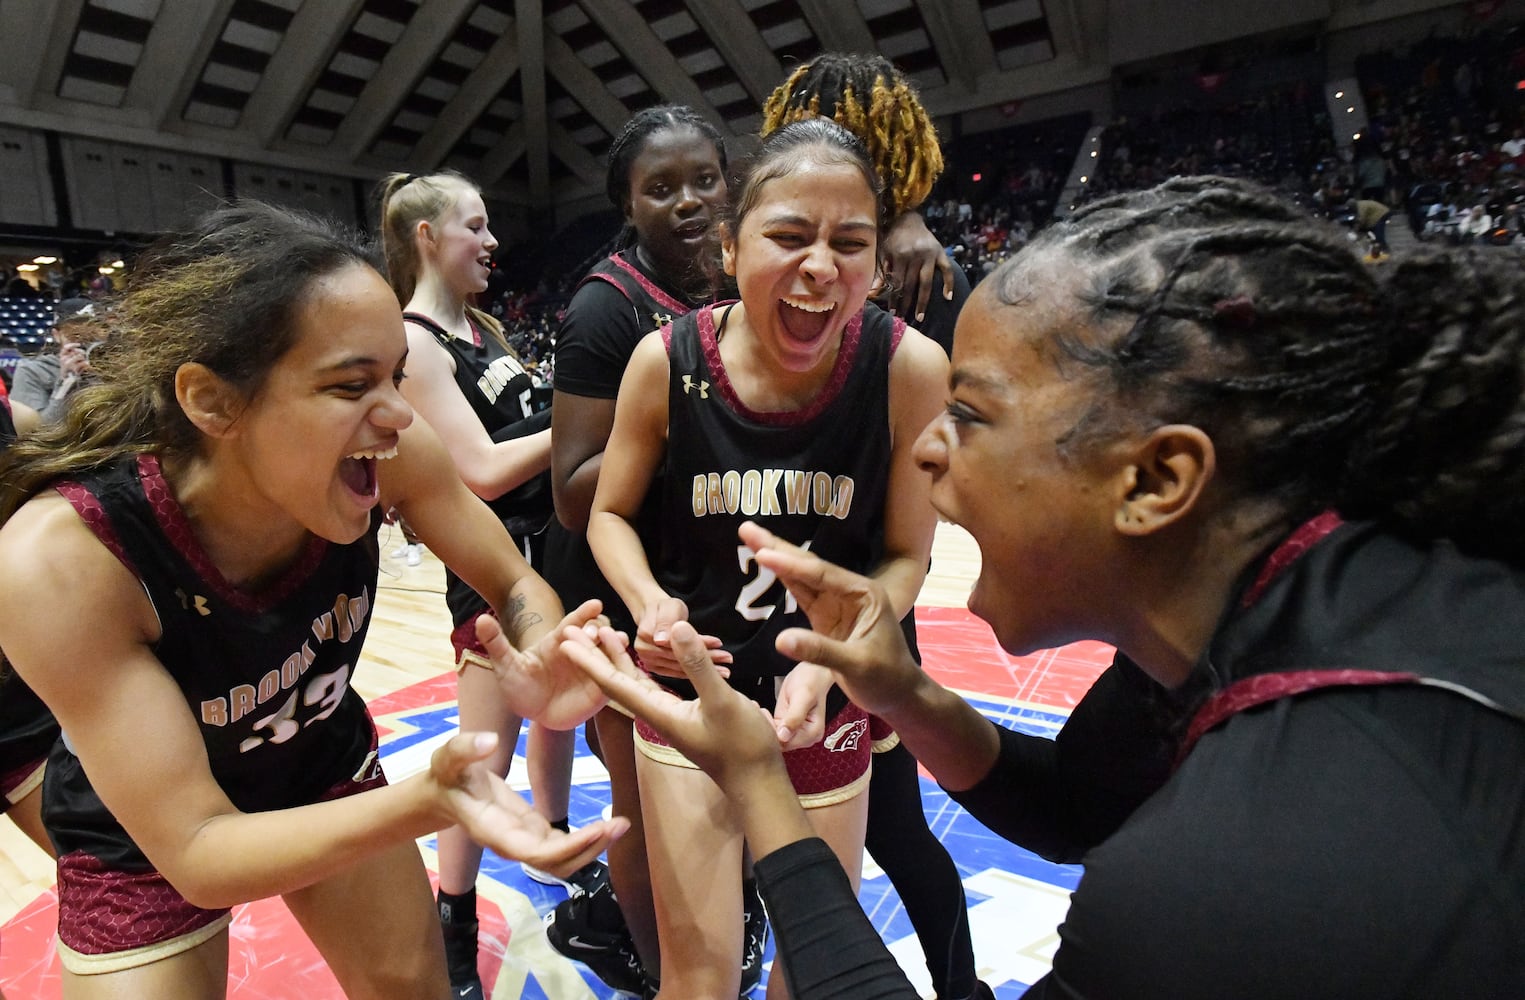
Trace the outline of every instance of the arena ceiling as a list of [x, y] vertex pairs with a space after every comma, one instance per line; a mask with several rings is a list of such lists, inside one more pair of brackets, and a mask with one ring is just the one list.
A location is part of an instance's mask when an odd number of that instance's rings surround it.
[[[534, 210], [588, 197], [602, 190], [602, 155], [633, 110], [664, 101], [693, 105], [731, 136], [755, 131], [760, 103], [796, 62], [828, 49], [879, 51], [917, 81], [932, 112], [944, 116], [1106, 80], [1116, 55], [1107, 51], [1108, 16], [1183, 5], [1155, 0], [6, 0], [0, 7], [0, 122], [350, 177], [372, 178], [387, 170], [455, 166], [479, 182], [494, 198]], [[1252, 7], [1284, 21], [1344, 5], [1368, 6], [1377, 0], [1286, 0]], [[1239, 7], [1210, 1], [1203, 10]], [[1189, 33], [1188, 21], [1165, 32]]]

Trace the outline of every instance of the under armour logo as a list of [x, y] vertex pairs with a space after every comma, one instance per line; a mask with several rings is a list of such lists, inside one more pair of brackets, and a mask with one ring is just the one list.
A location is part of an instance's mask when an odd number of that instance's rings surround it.
[[181, 589], [177, 588], [175, 593], [184, 610], [196, 610], [202, 616], [210, 616], [211, 612], [206, 598], [200, 595], [188, 595]]
[[711, 384], [706, 381], [695, 381], [693, 376], [685, 373], [682, 378], [685, 395], [689, 394], [690, 390], [697, 388], [702, 399], [708, 399], [707, 391]]
[[825, 738], [823, 744], [828, 751], [835, 752], [849, 752], [857, 749], [862, 738], [867, 733], [868, 724], [866, 719], [858, 719], [841, 727]]
[[666, 314], [658, 312], [653, 312], [652, 317], [658, 329], [672, 324], [673, 318], [671, 314]]

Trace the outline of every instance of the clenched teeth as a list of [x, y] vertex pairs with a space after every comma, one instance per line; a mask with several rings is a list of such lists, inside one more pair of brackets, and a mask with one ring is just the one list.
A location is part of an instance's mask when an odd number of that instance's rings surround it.
[[399, 451], [395, 445], [387, 449], [379, 450], [358, 451], [346, 457], [359, 460], [368, 459], [373, 459], [382, 460], [394, 458]]

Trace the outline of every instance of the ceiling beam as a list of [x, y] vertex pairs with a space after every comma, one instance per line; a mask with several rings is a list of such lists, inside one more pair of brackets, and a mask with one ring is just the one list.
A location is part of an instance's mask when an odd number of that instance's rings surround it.
[[394, 118], [399, 106], [412, 90], [424, 72], [452, 37], [462, 21], [476, 7], [476, 0], [432, 0], [413, 17], [397, 42], [391, 46], [381, 63], [336, 131], [332, 143], [333, 147], [353, 159], [364, 153]]
[[266, 67], [259, 84], [245, 107], [240, 126], [251, 133], [261, 145], [270, 146], [282, 136], [326, 66], [331, 55], [358, 15], [363, 0], [306, 0], [295, 14], [279, 46]]
[[878, 49], [870, 31], [856, 4], [846, 3], [841, 0], [800, 0], [799, 5], [809, 23], [825, 49], [843, 52], [877, 53]]
[[916, 0], [947, 78], [972, 93], [977, 90], [979, 77], [996, 69], [995, 53], [985, 24], [976, 0]]
[[730, 125], [709, 101], [632, 4], [625, 0], [578, 0], [587, 16], [602, 29], [609, 40], [656, 90], [668, 102], [688, 105], [708, 119], [727, 135], [731, 134]]
[[[123, 103], [124, 108], [142, 108], [150, 121], [166, 129], [178, 118], [198, 80], [232, 6], [232, 0], [220, 0], [216, 3], [165, 5], [155, 19], [134, 72]], [[166, 86], [166, 81], [178, 81], [178, 85]]]
[[541, 0], [515, 0], [515, 30], [519, 46], [522, 105], [521, 120], [524, 126], [527, 161], [531, 197], [548, 205], [550, 200], [549, 144], [547, 130], [545, 63], [543, 39], [545, 30]]
[[631, 116], [631, 111], [621, 100], [608, 91], [602, 80], [578, 58], [575, 52], [553, 31], [544, 36], [546, 69], [601, 127], [611, 135], [618, 135]]
[[425, 171], [435, 169], [444, 161], [450, 151], [471, 126], [489, 107], [519, 68], [519, 40], [511, 23], [504, 30], [483, 59], [467, 78], [416, 146], [413, 158]]
[[[601, 191], [604, 184], [606, 171], [603, 163], [593, 156], [560, 125], [553, 121], [549, 123], [548, 137], [550, 149], [561, 163], [571, 170], [577, 179], [588, 185], [597, 185]], [[548, 199], [550, 193], [549, 188], [546, 193]]]
[[[30, 67], [29, 78], [22, 83], [27, 89], [17, 89], [17, 101], [25, 107], [51, 106], [55, 101], [62, 70], [71, 48], [85, 0], [59, 0], [54, 4], [42, 6], [52, 8], [51, 20], [45, 15], [40, 15], [32, 36], [39, 45], [39, 51], [33, 56], [23, 56], [21, 65]], [[11, 3], [1, 5], [10, 7], [13, 15], [19, 11], [29, 11], [28, 16], [35, 16], [35, 5]], [[23, 31], [17, 36], [24, 39], [28, 33]]]
[[[48, 4], [0, 3], [0, 79], [9, 92], [9, 103], [25, 107], [35, 106], [37, 93], [44, 89], [44, 65], [55, 65], [61, 69], [62, 60], [55, 56], [59, 50], [66, 52], [84, 0]], [[58, 68], [50, 77], [56, 88]]]
[[688, 7], [690, 13], [759, 108], [784, 77], [784, 72], [778, 59], [759, 31], [748, 13], [737, 0], [689, 0]]
[[526, 151], [525, 130], [522, 122], [517, 122], [504, 133], [495, 147], [484, 156], [473, 179], [485, 188], [498, 185], [508, 170]]
[[[1063, 53], [1072, 55], [1077, 61], [1086, 62], [1092, 57], [1092, 43], [1088, 41], [1088, 32], [1093, 26], [1084, 24], [1085, 16], [1076, 0], [1048, 0], [1043, 5], [1055, 55]], [[1100, 51], [1105, 51], [1105, 35], [1098, 36], [1104, 46]]]

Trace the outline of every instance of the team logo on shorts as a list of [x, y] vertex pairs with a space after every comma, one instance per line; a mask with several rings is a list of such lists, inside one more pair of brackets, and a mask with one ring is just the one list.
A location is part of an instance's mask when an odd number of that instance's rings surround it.
[[700, 395], [701, 399], [708, 399], [707, 391], [710, 386], [709, 381], [696, 381], [692, 375], [688, 374], [683, 374], [682, 379], [685, 395], [689, 394], [691, 390], [697, 389]]
[[823, 742], [826, 749], [831, 752], [850, 752], [857, 749], [863, 737], [868, 732], [868, 723], [866, 719], [860, 719], [844, 725], [826, 737]]

